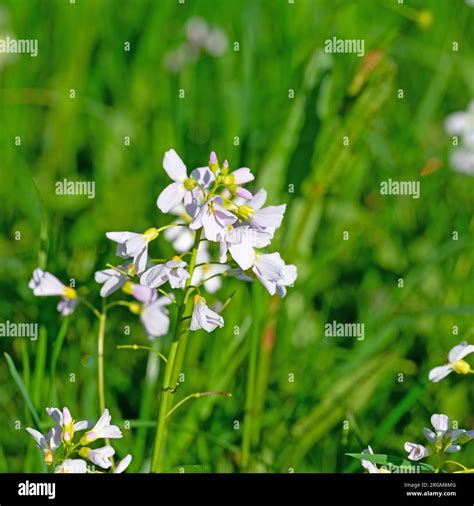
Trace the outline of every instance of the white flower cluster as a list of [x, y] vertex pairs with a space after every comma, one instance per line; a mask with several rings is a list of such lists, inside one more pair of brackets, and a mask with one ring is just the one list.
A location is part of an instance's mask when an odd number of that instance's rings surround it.
[[[130, 311], [139, 315], [148, 336], [152, 338], [166, 334], [169, 329], [169, 316], [166, 306], [174, 302], [174, 296], [163, 291], [160, 287], [168, 283], [172, 289], [196, 291], [189, 330], [203, 329], [209, 332], [224, 325], [223, 317], [209, 308], [200, 290], [213, 293], [220, 288], [219, 276], [227, 274], [249, 281], [255, 278], [259, 280], [271, 295], [285, 296], [287, 287], [293, 283], [298, 275], [295, 265], [286, 265], [279, 253], [265, 253], [260, 250], [269, 245], [276, 231], [280, 226], [285, 212], [285, 205], [264, 207], [266, 192], [262, 189], [254, 195], [242, 185], [255, 179], [249, 168], [242, 168], [230, 172], [227, 160], [220, 167], [215, 152], [211, 153], [208, 166], [194, 169], [189, 175], [186, 166], [173, 149], [165, 153], [163, 163], [164, 169], [173, 182], [162, 191], [157, 200], [157, 206], [164, 213], [170, 213], [179, 216], [178, 220], [161, 228], [148, 228], [144, 233], [124, 232], [110, 232], [105, 235], [117, 244], [116, 255], [128, 261], [119, 267], [98, 271], [95, 276], [96, 281], [102, 284], [101, 294], [104, 298], [120, 288], [136, 300], [129, 304]], [[162, 230], [175, 246], [177, 255], [156, 264], [150, 263], [148, 250], [150, 243], [159, 237]], [[218, 245], [220, 266], [210, 260], [209, 249], [212, 242]], [[183, 259], [190, 254], [192, 261], [190, 265]], [[129, 281], [135, 276], [139, 277], [139, 284]], [[196, 244], [196, 254], [189, 250]]]
[[[428, 428], [424, 428], [423, 432], [430, 445], [427, 447], [421, 444], [406, 442], [404, 447], [408, 454], [408, 458], [413, 461], [418, 461], [433, 454], [440, 456], [460, 451], [462, 445], [474, 438], [474, 430], [469, 430], [459, 429], [451, 430], [449, 418], [446, 414], [434, 414], [431, 418], [431, 422], [435, 430], [434, 432]], [[433, 383], [437, 383], [453, 372], [464, 375], [473, 374], [474, 372], [469, 363], [464, 360], [466, 356], [474, 352], [474, 346], [464, 341], [450, 349], [448, 356], [448, 363], [442, 366], [438, 366], [432, 369], [429, 373], [429, 378]], [[384, 468], [378, 468], [373, 462], [366, 460], [362, 460], [361, 463], [368, 473], [376, 473], [391, 472]], [[372, 448], [370, 446], [362, 452], [368, 455], [373, 454]], [[471, 470], [465, 468], [466, 472]], [[460, 463], [456, 463], [462, 467]]]
[[[64, 406], [62, 410], [55, 408], [46, 408], [47, 413], [56, 424], [45, 436], [35, 429], [27, 427], [27, 431], [34, 439], [38, 447], [43, 453], [44, 462], [49, 466], [54, 464], [56, 473], [77, 473], [98, 472], [89, 469], [86, 459], [103, 469], [110, 469], [113, 464], [111, 459], [115, 453], [114, 447], [107, 445], [97, 448], [90, 448], [90, 445], [100, 439], [107, 439], [122, 438], [122, 433], [118, 427], [110, 424], [111, 418], [106, 408], [95, 425], [85, 421], [75, 422], [68, 408]], [[115, 466], [114, 473], [122, 473], [128, 466], [133, 458], [129, 454]], [[57, 456], [57, 449], [64, 444], [64, 449], [61, 456]], [[80, 439], [75, 437], [77, 433], [88, 429]]]

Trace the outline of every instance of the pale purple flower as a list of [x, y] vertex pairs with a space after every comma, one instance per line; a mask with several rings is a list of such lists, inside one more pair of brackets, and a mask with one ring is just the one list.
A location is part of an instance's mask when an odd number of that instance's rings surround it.
[[59, 279], [50, 273], [39, 268], [36, 268], [28, 285], [30, 289], [32, 289], [35, 296], [60, 296], [61, 299], [57, 306], [57, 310], [64, 316], [66, 316], [73, 313], [80, 301], [77, 294], [76, 290], [63, 284]]
[[433, 382], [439, 382], [453, 372], [460, 374], [468, 374], [474, 372], [468, 363], [463, 359], [468, 355], [474, 352], [474, 345], [471, 345], [464, 341], [451, 349], [448, 356], [448, 364], [446, 365], [435, 367], [429, 373], [429, 379]]
[[114, 425], [110, 425], [111, 417], [109, 413], [108, 409], [105, 409], [102, 414], [98, 421], [93, 428], [84, 435], [81, 439], [81, 444], [86, 445], [97, 440], [101, 438], [122, 438], [123, 436], [118, 426]]
[[[198, 168], [192, 171], [189, 178], [187, 174], [187, 169], [184, 163], [173, 148], [165, 153], [163, 161], [163, 166], [167, 174], [174, 182], [167, 186], [160, 194], [157, 200], [157, 206], [162, 212], [167, 213], [172, 209], [184, 202], [185, 207], [196, 208], [197, 204], [197, 195], [200, 185], [205, 188], [209, 186], [215, 178], [212, 172], [206, 167]], [[193, 211], [188, 211], [189, 214], [194, 215]]]
[[67, 407], [64, 407], [62, 411], [57, 408], [45, 408], [48, 414], [52, 419], [62, 430], [62, 439], [65, 444], [70, 444], [74, 436], [75, 432], [89, 428], [90, 426], [89, 422], [85, 420], [77, 422], [73, 419], [69, 410]]
[[66, 459], [59, 465], [55, 469], [55, 473], [74, 474], [83, 474], [87, 473], [87, 463], [82, 459]]
[[114, 471], [113, 472], [114, 474], [118, 474], [123, 473], [125, 469], [127, 469], [132, 460], [132, 458], [131, 454], [128, 454], [128, 455], [118, 462], [116, 467]]
[[420, 444], [411, 443], [407, 441], [404, 446], [405, 449], [408, 453], [408, 458], [413, 461], [418, 461], [424, 458], [430, 454], [430, 450]]
[[261, 248], [270, 244], [271, 236], [269, 233], [248, 227], [249, 226], [234, 227], [231, 225], [221, 231], [218, 237], [220, 244], [220, 263], [226, 263], [228, 251], [241, 269], [246, 270], [252, 267], [255, 263], [257, 255], [254, 248]]
[[[113, 268], [106, 269], [95, 272], [95, 281], [102, 285], [100, 292], [101, 297], [107, 297], [122, 287], [129, 279], [126, 275]], [[133, 262], [117, 266], [121, 271], [126, 272], [131, 276], [135, 274], [135, 268]]]
[[223, 202], [221, 197], [216, 196], [208, 200], [201, 208], [190, 225], [191, 229], [195, 230], [203, 228], [203, 234], [206, 239], [216, 242], [220, 233], [226, 228], [237, 221], [237, 217], [223, 207]]
[[52, 464], [54, 457], [54, 453], [57, 448], [61, 445], [61, 436], [62, 432], [61, 427], [55, 425], [45, 436], [36, 430], [30, 427], [26, 427], [26, 431], [33, 437], [38, 447], [43, 453], [45, 463], [48, 465]]
[[141, 284], [152, 288], [156, 288], [162, 285], [168, 281], [173, 289], [179, 288], [180, 289], [184, 288], [186, 281], [190, 276], [189, 272], [186, 269], [187, 265], [186, 262], [182, 261], [180, 257], [173, 257], [173, 259], [162, 264], [156, 265], [146, 271], [141, 275], [140, 282]]
[[297, 277], [297, 269], [295, 265], [286, 265], [278, 252], [267, 254], [258, 254], [252, 269], [257, 277], [271, 295], [275, 295], [276, 293], [282, 297], [286, 296], [286, 287], [293, 284]]
[[148, 246], [150, 242], [158, 237], [159, 231], [155, 228], [149, 228], [142, 234], [127, 232], [110, 232], [106, 233], [107, 238], [118, 243], [116, 255], [122, 258], [133, 258], [133, 261], [136, 272], [139, 274], [146, 269], [148, 254]]
[[199, 329], [203, 329], [208, 332], [212, 332], [215, 328], [224, 326], [224, 319], [218, 314], [213, 311], [206, 305], [206, 300], [197, 294], [194, 298], [194, 307], [191, 320], [190, 330], [194, 331]]
[[83, 447], [79, 452], [80, 456], [88, 459], [95, 464], [104, 469], [110, 468], [112, 464], [111, 458], [115, 453], [114, 447], [107, 445], [96, 449], [91, 449], [87, 447]]
[[242, 212], [247, 212], [249, 225], [253, 228], [269, 232], [272, 238], [276, 229], [280, 228], [286, 209], [286, 204], [275, 206], [271, 206], [263, 207], [267, 197], [267, 193], [263, 188], [256, 193], [254, 197], [243, 206]]

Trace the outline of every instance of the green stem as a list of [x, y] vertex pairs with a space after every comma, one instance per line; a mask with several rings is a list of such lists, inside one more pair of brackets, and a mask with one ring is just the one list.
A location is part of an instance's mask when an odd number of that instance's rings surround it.
[[98, 343], [98, 379], [99, 399], [99, 403], [100, 413], [103, 413], [105, 406], [105, 391], [104, 368], [104, 343], [107, 313], [105, 305], [105, 299], [103, 299], [103, 311], [100, 316], [99, 320]]
[[187, 341], [188, 330], [182, 332], [181, 328], [183, 324], [182, 320], [188, 301], [191, 290], [189, 290], [196, 263], [197, 252], [201, 235], [201, 231], [197, 231], [188, 270], [190, 276], [186, 281], [181, 301], [179, 306], [174, 334], [167, 363], [164, 374], [159, 408], [159, 412], [152, 458], [151, 469], [151, 473], [157, 473], [162, 470], [163, 464], [161, 458], [165, 439], [166, 417], [168, 413], [171, 400], [170, 396], [172, 387], [175, 383], [174, 379], [177, 375], [181, 368]]
[[117, 349], [123, 349], [142, 350], [146, 350], [150, 352], [154, 353], [162, 359], [165, 363], [167, 362], [167, 358], [161, 353], [157, 350], [153, 348], [145, 346], [134, 344], [131, 345], [119, 345], [118, 344]]
[[227, 392], [199, 392], [188, 395], [180, 401], [166, 414], [165, 418], [167, 418], [181, 406], [189, 400], [193, 398], [199, 398], [204, 396], [213, 395], [220, 395], [228, 397], [232, 397], [232, 394]]
[[255, 389], [257, 370], [258, 355], [259, 349], [260, 339], [257, 308], [255, 304], [254, 310], [254, 314], [252, 338], [250, 345], [249, 365], [246, 390], [246, 397], [244, 423], [242, 442], [242, 448], [241, 467], [245, 472], [249, 465], [253, 426], [255, 415]]

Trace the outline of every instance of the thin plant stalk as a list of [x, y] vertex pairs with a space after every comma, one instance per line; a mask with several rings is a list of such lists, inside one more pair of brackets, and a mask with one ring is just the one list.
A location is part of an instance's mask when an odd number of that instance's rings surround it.
[[[196, 235], [189, 265], [189, 277], [186, 281], [182, 298], [179, 306], [173, 339], [165, 369], [162, 386], [157, 426], [155, 436], [151, 467], [151, 473], [157, 473], [162, 471], [163, 463], [162, 455], [165, 437], [166, 421], [166, 417], [170, 409], [172, 403], [171, 396], [174, 388], [173, 381], [176, 375], [176, 371], [179, 371], [184, 358], [184, 353], [181, 353], [179, 361], [177, 360], [179, 348], [183, 339], [186, 341], [189, 330], [187, 326], [182, 332], [182, 326], [186, 324], [183, 319], [191, 291], [191, 282], [196, 264], [197, 252], [201, 235], [200, 230]], [[187, 346], [183, 346], [184, 350]]]

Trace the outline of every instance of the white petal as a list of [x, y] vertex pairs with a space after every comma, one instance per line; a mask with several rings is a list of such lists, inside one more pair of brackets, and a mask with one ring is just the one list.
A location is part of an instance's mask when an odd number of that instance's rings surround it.
[[456, 346], [451, 349], [448, 357], [450, 362], [453, 363], [454, 361], [462, 359], [468, 355], [474, 352], [474, 345], [469, 345], [465, 340], [463, 342]]
[[124, 243], [135, 236], [141, 235], [135, 233], [124, 231], [126, 232], [108, 232], [106, 233], [106, 237], [115, 242], [122, 244]]
[[436, 434], [428, 428], [424, 427], [423, 432], [427, 440], [432, 443], [433, 442], [434, 442], [436, 438]]
[[131, 454], [128, 454], [128, 455], [118, 463], [113, 473], [116, 474], [122, 473], [129, 465], [132, 459], [132, 458]]
[[172, 209], [177, 206], [182, 202], [185, 195], [186, 191], [183, 185], [179, 182], [175, 182], [167, 186], [160, 194], [157, 200], [157, 205], [160, 210], [164, 213], [168, 213]]
[[251, 207], [256, 210], [260, 209], [264, 204], [266, 200], [267, 196], [267, 192], [263, 189], [261, 189], [254, 195], [253, 199], [246, 203]]
[[452, 366], [446, 365], [444, 366], [439, 366], [432, 369], [429, 373], [429, 380], [435, 383], [440, 381], [446, 377], [453, 371], [451, 367]]
[[453, 134], [458, 134], [463, 133], [468, 126], [468, 114], [463, 111], [461, 112], [456, 112], [448, 116], [445, 121], [445, 128], [448, 133]]
[[166, 172], [171, 179], [178, 182], [183, 182], [187, 177], [187, 169], [183, 161], [178, 155], [173, 148], [165, 153], [163, 161], [163, 166]]
[[239, 244], [229, 244], [229, 252], [233, 258], [241, 268], [242, 270], [246, 270], [252, 267], [255, 262], [256, 256], [254, 248], [250, 245], [245, 243]]
[[441, 414], [433, 414], [431, 418], [431, 422], [436, 431], [443, 432], [447, 432], [449, 429], [449, 419], [447, 415]]

